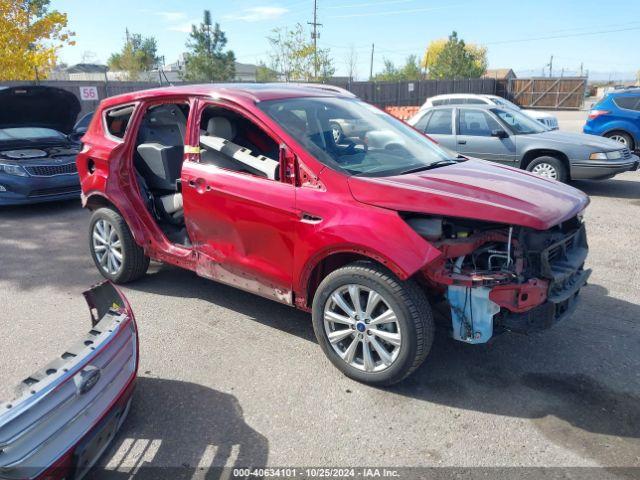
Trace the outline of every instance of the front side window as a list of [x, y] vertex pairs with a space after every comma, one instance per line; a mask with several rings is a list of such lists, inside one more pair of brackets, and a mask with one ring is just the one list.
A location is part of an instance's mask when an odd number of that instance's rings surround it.
[[[279, 143], [252, 121], [241, 115], [231, 110], [212, 105], [205, 109], [200, 120], [200, 162], [229, 170], [261, 177], [271, 180], [279, 180]], [[306, 122], [306, 112], [299, 110], [290, 113], [300, 122]]]
[[520, 112], [514, 110], [492, 109], [492, 110], [509, 128], [514, 134], [533, 134], [548, 131], [548, 129], [536, 120]]
[[425, 132], [429, 120], [433, 112], [431, 111], [424, 113], [422, 116], [414, 126], [416, 129], [422, 132]]
[[445, 135], [452, 135], [452, 109], [446, 108], [447, 109], [435, 110], [430, 118], [424, 133], [436, 135], [438, 134]]
[[[412, 170], [432, 166], [437, 162], [451, 159], [451, 155], [409, 126], [376, 108], [357, 99], [327, 97], [309, 97], [259, 102], [258, 106], [277, 123], [298, 143], [322, 163], [351, 175], [372, 176], [384, 176], [395, 175]], [[335, 119], [348, 119], [358, 127], [350, 136], [345, 133], [337, 142], [333, 135], [331, 125]]]
[[486, 112], [482, 110], [478, 110], [460, 109], [459, 114], [459, 135], [478, 136], [492, 136], [492, 131], [502, 129], [499, 123]]

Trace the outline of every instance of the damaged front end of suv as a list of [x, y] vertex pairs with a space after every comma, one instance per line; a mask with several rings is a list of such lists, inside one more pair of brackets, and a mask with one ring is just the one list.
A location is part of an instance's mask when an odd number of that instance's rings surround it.
[[469, 343], [486, 343], [496, 334], [506, 331], [527, 333], [547, 329], [573, 312], [581, 287], [585, 285], [591, 272], [583, 267], [588, 253], [585, 227], [579, 214], [546, 230], [537, 230], [528, 227], [498, 224], [474, 220], [406, 214], [404, 219], [416, 232], [441, 251], [441, 256], [422, 270], [422, 277], [429, 290], [437, 292], [445, 297], [450, 307], [452, 334], [455, 339]]

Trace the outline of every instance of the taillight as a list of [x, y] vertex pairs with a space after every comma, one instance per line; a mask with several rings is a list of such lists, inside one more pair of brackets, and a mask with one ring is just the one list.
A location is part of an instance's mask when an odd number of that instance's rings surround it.
[[589, 119], [592, 120], [602, 115], [610, 114], [612, 112], [605, 110], [591, 110], [588, 116]]

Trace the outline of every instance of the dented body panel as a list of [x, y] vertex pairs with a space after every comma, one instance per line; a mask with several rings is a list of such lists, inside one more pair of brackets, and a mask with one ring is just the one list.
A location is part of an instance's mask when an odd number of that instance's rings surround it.
[[49, 479], [82, 478], [88, 471], [107, 447], [126, 416], [136, 379], [138, 364], [138, 344], [135, 320], [126, 300], [112, 284], [104, 283], [84, 293], [91, 312], [91, 330], [82, 340], [74, 344], [58, 358], [42, 369], [26, 378], [19, 386], [15, 400], [0, 405], [0, 478], [15, 479], [45, 478]]

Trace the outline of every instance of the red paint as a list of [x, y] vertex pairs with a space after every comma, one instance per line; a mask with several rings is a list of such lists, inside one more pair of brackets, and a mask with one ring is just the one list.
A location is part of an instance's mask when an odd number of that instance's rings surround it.
[[490, 300], [512, 312], [519, 313], [525, 312], [545, 302], [547, 298], [548, 282], [544, 280], [532, 279], [526, 283], [515, 285], [502, 285], [494, 287], [491, 291], [489, 295]]
[[[164, 88], [132, 93], [108, 99], [102, 102], [83, 141], [86, 146], [77, 159], [85, 201], [93, 195], [101, 195], [119, 210], [129, 225], [137, 242], [151, 258], [190, 269], [201, 275], [234, 285], [306, 309], [311, 299], [309, 291], [315, 269], [333, 255], [347, 254], [370, 258], [385, 265], [403, 280], [418, 273], [437, 287], [447, 283], [436, 273], [444, 256], [440, 247], [427, 241], [414, 232], [400, 216], [398, 212], [413, 212], [475, 219], [545, 230], [582, 211], [588, 203], [588, 198], [576, 189], [510, 168], [475, 160], [420, 173], [386, 178], [348, 177], [323, 165], [255, 105], [266, 100], [311, 96], [341, 96], [340, 92], [276, 85], [259, 88], [236, 85], [201, 85]], [[254, 122], [286, 148], [281, 156], [282, 181], [275, 182], [237, 172], [202, 167], [197, 153], [186, 153], [182, 174], [182, 185], [193, 182], [194, 188], [183, 188], [186, 226], [194, 246], [188, 248], [169, 243], [142, 202], [132, 170], [133, 149], [139, 124], [149, 104], [187, 102], [191, 105], [186, 143], [198, 146], [200, 113], [205, 106], [213, 103], [240, 113]], [[101, 120], [104, 109], [127, 104], [137, 105], [123, 143], [106, 137]], [[86, 168], [90, 158], [96, 166], [92, 173]]]

